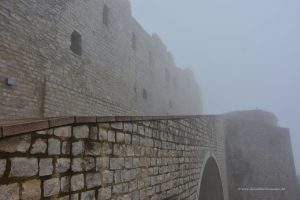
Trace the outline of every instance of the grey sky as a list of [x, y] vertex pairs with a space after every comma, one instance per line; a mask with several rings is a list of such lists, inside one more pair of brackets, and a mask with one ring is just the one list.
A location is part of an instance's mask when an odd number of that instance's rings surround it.
[[251, 0], [246, 1], [236, 0], [131, 0], [133, 13], [135, 17], [149, 33], [158, 33], [174, 56], [178, 65], [192, 69], [201, 87], [203, 96], [205, 113], [222, 113], [230, 111], [260, 108], [274, 112], [278, 117], [281, 126], [290, 128], [297, 171], [300, 175], [300, 123], [299, 119], [300, 111], [300, 0]]

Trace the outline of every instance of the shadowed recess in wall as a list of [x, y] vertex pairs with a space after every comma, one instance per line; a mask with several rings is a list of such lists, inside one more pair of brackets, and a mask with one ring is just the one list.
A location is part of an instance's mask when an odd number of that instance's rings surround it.
[[219, 170], [217, 165], [214, 159], [213, 158], [209, 158], [205, 166], [201, 183], [200, 193], [199, 196], [199, 200], [224, 200], [223, 194], [223, 190], [220, 175]]

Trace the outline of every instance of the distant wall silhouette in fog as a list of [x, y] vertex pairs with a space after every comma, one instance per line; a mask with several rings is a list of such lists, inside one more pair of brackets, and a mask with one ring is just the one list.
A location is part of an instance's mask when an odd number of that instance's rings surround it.
[[274, 114], [260, 110], [254, 110], [250, 111], [242, 111], [230, 113], [224, 115], [224, 126], [226, 142], [226, 159], [228, 172], [229, 200], [256, 200], [261, 199], [284, 200], [297, 200], [297, 184], [295, 167], [290, 138], [289, 129], [277, 127], [277, 118]]

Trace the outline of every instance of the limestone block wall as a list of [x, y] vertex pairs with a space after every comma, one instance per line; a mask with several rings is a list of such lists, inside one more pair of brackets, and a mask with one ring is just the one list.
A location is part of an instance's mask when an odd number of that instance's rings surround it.
[[197, 117], [79, 117], [57, 118], [30, 121], [26, 120], [5, 122], [1, 123], [0, 154], [0, 200], [27, 199], [79, 199], [83, 200], [102, 199], [126, 200], [151, 199], [188, 199], [193, 200], [198, 199], [199, 184], [204, 165], [205, 158], [209, 155], [213, 155], [219, 165], [223, 186], [224, 194], [227, 194], [227, 184], [224, 153], [224, 132], [219, 132], [218, 118], [211, 116]]
[[[0, 98], [1, 102], [0, 119], [14, 119], [18, 118], [81, 115], [93, 116], [106, 115], [151, 115], [184, 114], [201, 114], [201, 97], [199, 88], [194, 79], [192, 72], [177, 67], [171, 54], [157, 36], [147, 34], [131, 15], [130, 4], [128, 0], [71, 0], [65, 1], [1, 0], [0, 5]], [[7, 78], [15, 78], [16, 85], [6, 84]]]

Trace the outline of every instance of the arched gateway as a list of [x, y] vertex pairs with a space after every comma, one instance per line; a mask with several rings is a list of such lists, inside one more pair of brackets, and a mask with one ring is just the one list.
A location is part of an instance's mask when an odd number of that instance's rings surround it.
[[199, 200], [224, 200], [223, 189], [220, 174], [219, 169], [215, 160], [212, 156], [207, 161], [205, 165], [204, 170], [202, 175], [202, 179], [200, 185]]

